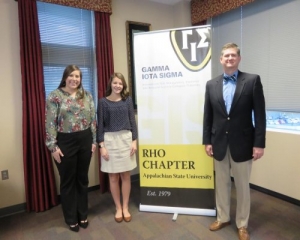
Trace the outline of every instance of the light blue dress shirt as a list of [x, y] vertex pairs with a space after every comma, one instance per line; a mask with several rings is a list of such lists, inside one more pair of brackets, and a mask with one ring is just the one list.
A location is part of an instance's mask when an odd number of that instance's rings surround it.
[[226, 108], [227, 113], [229, 114], [231, 108], [232, 102], [236, 87], [237, 77], [237, 72], [236, 72], [231, 76], [235, 78], [235, 80], [231, 79], [229, 80], [225, 80], [225, 78], [230, 77], [232, 77], [225, 74], [224, 73], [223, 86], [223, 96]]

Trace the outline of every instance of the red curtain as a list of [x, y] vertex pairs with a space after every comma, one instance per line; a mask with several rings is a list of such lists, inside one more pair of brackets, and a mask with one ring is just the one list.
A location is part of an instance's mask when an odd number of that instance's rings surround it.
[[22, 77], [22, 96], [23, 118], [22, 123], [23, 135], [23, 154], [24, 174], [27, 211], [33, 211], [37, 212], [44, 211], [58, 204], [54, 173], [51, 156], [45, 145], [45, 92], [44, 87], [42, 57], [41, 46], [39, 33], [36, 0], [18, 0], [19, 24], [20, 46], [21, 71]]
[[[111, 32], [110, 21], [110, 13], [105, 13], [95, 12], [95, 17], [96, 49], [97, 74], [98, 82], [98, 97], [99, 99], [105, 96], [105, 93], [110, 76], [114, 72], [113, 59], [113, 53]], [[100, 155], [99, 153], [99, 174], [100, 188], [101, 194], [109, 190], [109, 184], [108, 175], [100, 170], [101, 166]]]

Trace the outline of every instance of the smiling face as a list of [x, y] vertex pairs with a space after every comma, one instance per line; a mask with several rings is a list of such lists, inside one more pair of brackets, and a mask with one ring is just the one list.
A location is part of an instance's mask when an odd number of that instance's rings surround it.
[[241, 59], [238, 49], [234, 47], [231, 48], [223, 49], [222, 54], [220, 58], [220, 62], [222, 65], [225, 73], [232, 73], [236, 71], [237, 70]]
[[123, 84], [122, 80], [117, 77], [114, 77], [111, 83], [112, 94], [113, 93], [119, 95], [120, 95], [123, 89]]
[[66, 85], [65, 86], [66, 90], [71, 92], [75, 91], [79, 88], [81, 80], [80, 73], [80, 71], [78, 70], [74, 70], [76, 71], [71, 72], [68, 76], [65, 81]]

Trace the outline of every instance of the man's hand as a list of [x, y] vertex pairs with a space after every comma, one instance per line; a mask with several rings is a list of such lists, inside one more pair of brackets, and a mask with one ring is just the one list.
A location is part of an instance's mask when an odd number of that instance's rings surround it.
[[211, 157], [213, 157], [213, 152], [212, 145], [205, 145], [205, 150], [207, 155]]
[[252, 154], [253, 158], [254, 161], [261, 158], [264, 154], [264, 148], [261, 148], [253, 147], [253, 156]]

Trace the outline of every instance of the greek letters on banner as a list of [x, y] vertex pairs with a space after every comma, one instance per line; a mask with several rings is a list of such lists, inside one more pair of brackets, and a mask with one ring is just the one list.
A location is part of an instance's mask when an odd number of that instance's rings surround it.
[[140, 184], [141, 189], [140, 210], [145, 211], [215, 216], [215, 202], [213, 160], [206, 156], [202, 142], [202, 132], [203, 110], [205, 87], [207, 80], [211, 79], [211, 31], [210, 26], [199, 27], [138, 33], [134, 35], [134, 46], [135, 80], [138, 114], [139, 150]]

